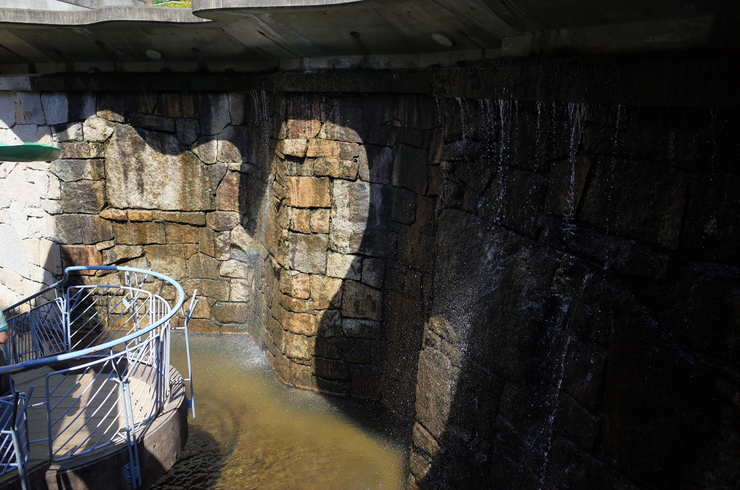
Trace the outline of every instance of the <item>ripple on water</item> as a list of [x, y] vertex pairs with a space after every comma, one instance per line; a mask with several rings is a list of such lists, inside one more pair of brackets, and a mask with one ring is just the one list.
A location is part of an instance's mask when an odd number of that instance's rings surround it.
[[[168, 474], [153, 487], [158, 490], [206, 488], [221, 489], [350, 489], [402, 489], [408, 443], [402, 436], [407, 433], [376, 405], [331, 397], [282, 385], [268, 365], [262, 352], [249, 337], [233, 335], [193, 335], [191, 341], [196, 397], [197, 418], [189, 420], [189, 438], [182, 456]], [[173, 338], [172, 363], [181, 372], [187, 372], [182, 336]]]

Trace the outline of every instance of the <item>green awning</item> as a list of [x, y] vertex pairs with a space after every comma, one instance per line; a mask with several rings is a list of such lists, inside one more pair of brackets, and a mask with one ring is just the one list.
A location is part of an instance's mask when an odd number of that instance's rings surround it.
[[0, 161], [17, 162], [21, 162], [44, 161], [49, 162], [58, 158], [61, 153], [61, 149], [55, 146], [38, 143], [26, 143], [15, 145], [11, 145], [0, 143]]

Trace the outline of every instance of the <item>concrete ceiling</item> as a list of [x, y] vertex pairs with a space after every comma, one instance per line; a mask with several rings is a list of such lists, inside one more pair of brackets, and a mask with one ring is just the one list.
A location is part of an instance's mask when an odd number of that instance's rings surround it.
[[740, 6], [736, 0], [305, 0], [193, 0], [193, 10], [139, 6], [86, 8], [62, 11], [45, 8], [0, 8], [0, 73], [48, 73], [70, 71], [228, 71], [249, 72], [280, 69], [284, 70], [340, 68], [411, 68], [450, 64], [464, 60], [565, 52], [584, 53], [635, 52], [660, 50], [738, 48]]

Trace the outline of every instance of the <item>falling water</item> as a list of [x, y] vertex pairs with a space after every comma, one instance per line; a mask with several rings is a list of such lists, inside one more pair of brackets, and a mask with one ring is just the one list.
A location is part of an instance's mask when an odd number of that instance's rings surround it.
[[[543, 464], [539, 476], [539, 481], [540, 489], [544, 488], [544, 483], [550, 459], [550, 452], [552, 448], [555, 418], [560, 407], [560, 403], [561, 389], [564, 377], [566, 364], [566, 359], [570, 345], [573, 339], [573, 334], [569, 329], [567, 323], [567, 317], [574, 299], [573, 295], [565, 295], [555, 294], [561, 301], [560, 308], [554, 321], [554, 325], [558, 332], [563, 332], [565, 336], [559, 356], [559, 362], [557, 374], [557, 379], [552, 404], [552, 408], [548, 416], [547, 437], [543, 454]], [[588, 273], [583, 279], [580, 287], [576, 296], [577, 299], [582, 296], [593, 274]], [[561, 335], [555, 335], [554, 340], [558, 339]], [[569, 289], [565, 284], [564, 291]]]
[[568, 122], [570, 130], [568, 161], [570, 165], [570, 177], [568, 185], [565, 207], [564, 211], [567, 231], [572, 233], [576, 210], [576, 198], [577, 176], [578, 171], [577, 166], [577, 156], [583, 130], [583, 123], [585, 118], [586, 110], [585, 104], [577, 103], [568, 103]]
[[[624, 105], [616, 105], [615, 128], [613, 135], [612, 142], [611, 159], [610, 157], [611, 169], [606, 174], [605, 179], [607, 191], [606, 195], [607, 209], [612, 209], [613, 205], [612, 201], [613, 199], [611, 178], [617, 164], [617, 160], [624, 146], [624, 136], [622, 127], [626, 120], [626, 114]], [[611, 230], [608, 213], [605, 216], [605, 230], [608, 235]]]

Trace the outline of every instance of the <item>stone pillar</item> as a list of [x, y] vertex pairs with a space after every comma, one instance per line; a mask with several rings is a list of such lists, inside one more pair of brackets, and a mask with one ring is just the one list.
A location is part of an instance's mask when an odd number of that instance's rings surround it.
[[266, 336], [271, 358], [282, 380], [295, 385], [363, 398], [381, 399], [400, 414], [408, 416], [412, 411], [416, 356], [420, 338], [425, 286], [433, 266], [434, 191], [426, 184], [435, 146], [433, 110], [427, 110], [427, 120], [419, 120], [418, 102], [403, 105], [396, 97], [325, 98], [306, 96], [289, 98], [273, 161], [271, 219], [276, 226], [269, 234], [271, 313]]

